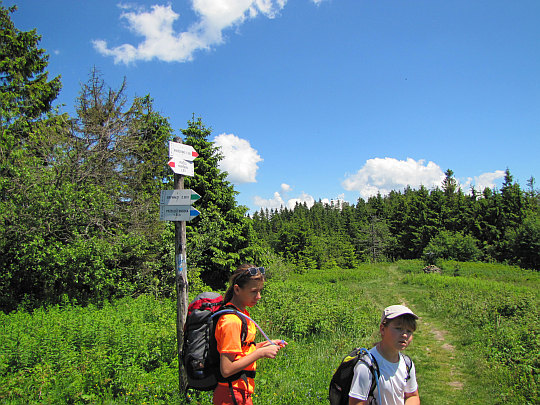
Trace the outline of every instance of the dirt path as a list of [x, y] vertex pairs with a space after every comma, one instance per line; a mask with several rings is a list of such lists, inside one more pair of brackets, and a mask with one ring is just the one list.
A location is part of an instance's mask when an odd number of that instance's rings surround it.
[[464, 403], [466, 394], [463, 392], [465, 377], [460, 369], [462, 363], [456, 358], [457, 354], [453, 336], [441, 326], [441, 320], [435, 319], [429, 314], [419, 311], [411, 302], [415, 294], [421, 294], [421, 291], [413, 291], [399, 281], [404, 277], [398, 270], [396, 266], [388, 266], [388, 288], [383, 291], [379, 289], [370, 289], [368, 295], [378, 304], [382, 307], [394, 303], [398, 303], [410, 307], [420, 318], [412, 345], [407, 351], [411, 356], [417, 365], [417, 371], [422, 403], [438, 404]]
[[447, 331], [439, 329], [435, 327], [431, 324], [424, 321], [425, 328], [432, 334], [435, 341], [439, 343], [442, 350], [446, 352], [446, 356], [450, 361], [448, 365], [450, 369], [449, 373], [453, 378], [448, 381], [447, 380], [447, 384], [455, 389], [459, 390], [463, 390], [463, 378], [462, 374], [458, 371], [453, 361], [455, 358], [455, 346], [447, 342], [446, 337], [448, 333]]

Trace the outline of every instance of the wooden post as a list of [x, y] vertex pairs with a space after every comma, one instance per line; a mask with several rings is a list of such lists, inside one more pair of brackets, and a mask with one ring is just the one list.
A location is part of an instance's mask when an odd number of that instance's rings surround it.
[[[177, 346], [179, 366], [179, 388], [181, 393], [185, 394], [187, 386], [187, 379], [183, 365], [182, 358], [182, 348], [184, 336], [184, 326], [187, 315], [188, 301], [187, 257], [186, 248], [186, 221], [175, 221], [175, 261], [177, 304]], [[184, 175], [174, 174], [174, 190], [180, 190], [184, 189]], [[174, 141], [182, 144], [182, 139], [178, 136]]]

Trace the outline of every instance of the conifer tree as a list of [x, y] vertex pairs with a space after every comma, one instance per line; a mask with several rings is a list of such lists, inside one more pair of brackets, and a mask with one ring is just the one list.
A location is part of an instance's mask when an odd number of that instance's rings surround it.
[[[27, 292], [40, 292], [48, 287], [43, 283], [37, 283], [42, 274], [32, 274], [36, 269], [32, 257], [36, 255], [44, 255], [42, 246], [47, 243], [47, 239], [55, 230], [40, 214], [55, 211], [48, 200], [46, 186], [54, 173], [49, 166], [58, 158], [54, 146], [57, 132], [64, 132], [63, 118], [52, 113], [52, 104], [61, 88], [59, 76], [49, 81], [47, 71], [48, 55], [38, 46], [41, 38], [34, 30], [24, 32], [16, 28], [10, 17], [17, 7], [4, 8], [0, 2], [0, 270], [0, 308], [6, 310], [13, 309]], [[32, 294], [28, 294], [28, 302], [33, 300]], [[42, 230], [48, 231], [43, 235]]]
[[502, 201], [501, 199], [503, 222], [504, 229], [513, 229], [520, 225], [524, 217], [524, 212], [523, 193], [518, 183], [515, 183], [509, 169], [505, 170], [505, 176], [501, 191]]
[[11, 137], [2, 139], [3, 146], [8, 139], [12, 142], [7, 146], [16, 147], [14, 142], [21, 141], [28, 135], [27, 128], [29, 124], [51, 110], [53, 102], [56, 98], [61, 88], [60, 78], [57, 77], [49, 81], [46, 69], [48, 62], [48, 56], [43, 49], [38, 47], [41, 37], [33, 30], [25, 32], [17, 29], [10, 18], [10, 14], [16, 11], [16, 5], [7, 9], [0, 4], [0, 133], [4, 136], [11, 133]]

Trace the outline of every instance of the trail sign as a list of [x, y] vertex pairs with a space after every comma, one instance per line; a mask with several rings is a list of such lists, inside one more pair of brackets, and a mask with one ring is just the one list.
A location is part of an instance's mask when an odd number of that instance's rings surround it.
[[202, 197], [199, 194], [192, 190], [188, 189], [183, 189], [181, 190], [162, 190], [161, 192], [160, 205], [189, 205]]
[[165, 221], [190, 221], [201, 213], [199, 211], [190, 206], [166, 205], [160, 205], [160, 220]]
[[194, 176], [194, 163], [191, 161], [181, 159], [173, 158], [168, 162], [169, 167], [170, 166], [174, 173], [181, 175]]
[[183, 159], [187, 160], [192, 161], [199, 155], [194, 149], [191, 145], [182, 144], [177, 142], [169, 141], [169, 157], [176, 159]]

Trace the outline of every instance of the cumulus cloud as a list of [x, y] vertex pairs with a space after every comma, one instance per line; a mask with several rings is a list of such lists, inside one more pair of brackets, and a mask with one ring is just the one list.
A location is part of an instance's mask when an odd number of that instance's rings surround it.
[[[408, 186], [417, 189], [422, 185], [428, 188], [442, 187], [442, 183], [445, 177], [443, 170], [436, 164], [430, 161], [426, 164], [424, 160], [416, 160], [409, 158], [404, 161], [386, 157], [369, 159], [357, 173], [350, 175], [342, 182], [342, 186], [349, 191], [357, 191], [362, 198], [366, 199], [379, 193], [386, 195], [393, 190], [402, 190]], [[505, 173], [502, 169], [483, 174], [473, 177], [468, 177], [463, 181], [456, 178], [458, 186], [467, 194], [473, 186], [478, 192], [487, 187], [494, 188], [498, 179], [504, 178]]]
[[315, 203], [315, 199], [310, 195], [304, 192], [302, 192], [300, 196], [297, 198], [293, 198], [288, 200], [287, 203], [287, 208], [292, 209], [295, 207], [297, 203], [300, 204], [306, 204], [308, 208], [312, 207]]
[[[115, 63], [122, 63], [127, 64], [140, 60], [147, 61], [155, 59], [168, 62], [184, 62], [192, 60], [195, 52], [199, 50], [207, 50], [224, 42], [223, 37], [224, 30], [240, 25], [247, 20], [263, 15], [269, 18], [274, 18], [283, 8], [288, 0], [192, 0], [192, 7], [198, 17], [198, 21], [194, 22], [185, 32], [176, 32], [172, 25], [181, 17], [173, 9], [171, 5], [152, 5], [150, 10], [137, 8], [133, 6], [121, 5], [123, 10], [121, 17], [127, 24], [130, 31], [143, 38], [137, 45], [127, 44], [110, 47], [105, 40], [93, 40], [94, 49], [103, 55], [113, 57]], [[321, 0], [311, 0], [317, 5]]]
[[482, 174], [478, 176], [467, 178], [462, 187], [463, 191], [466, 192], [473, 186], [476, 190], [481, 192], [488, 187], [492, 189], [496, 188], [496, 180], [503, 179], [505, 176], [505, 171], [501, 170], [495, 170], [497, 171]]
[[225, 133], [217, 136], [214, 140], [215, 146], [220, 147], [223, 158], [219, 163], [219, 168], [224, 171], [228, 172], [228, 180], [236, 184], [256, 182], [256, 176], [258, 168], [258, 163], [263, 160], [256, 150], [252, 147], [248, 141], [232, 134], [226, 134]]
[[285, 203], [279, 192], [275, 192], [273, 196], [273, 198], [267, 199], [257, 196], [254, 197], [254, 203], [259, 207], [265, 209], [280, 209], [285, 206]]
[[[315, 204], [316, 200], [312, 195], [302, 192], [298, 197], [292, 198], [286, 200], [283, 198], [283, 194], [292, 190], [291, 186], [285, 183], [281, 184], [281, 192], [274, 191], [273, 198], [267, 199], [258, 196], [254, 197], [254, 204], [263, 209], [280, 209], [284, 208], [293, 209], [298, 204], [305, 204], [309, 209]], [[344, 195], [341, 195], [336, 199], [331, 200], [327, 198], [321, 199], [321, 203], [331, 205], [332, 203], [337, 204], [341, 201], [342, 204], [343, 200], [340, 198]]]
[[291, 191], [292, 191], [292, 187], [289, 185], [285, 183], [282, 183], [280, 189], [281, 189], [281, 193], [287, 193]]
[[349, 191], [358, 191], [361, 197], [365, 199], [377, 194], [379, 192], [384, 195], [389, 193], [392, 190], [399, 190], [409, 186], [416, 188], [422, 185], [429, 188], [431, 187], [440, 186], [442, 181], [445, 177], [444, 173], [438, 165], [431, 161], [426, 164], [424, 160], [415, 160], [409, 157], [405, 161], [387, 157], [385, 158], [375, 158], [367, 160], [363, 167], [357, 173], [350, 175], [342, 182], [342, 186]]

